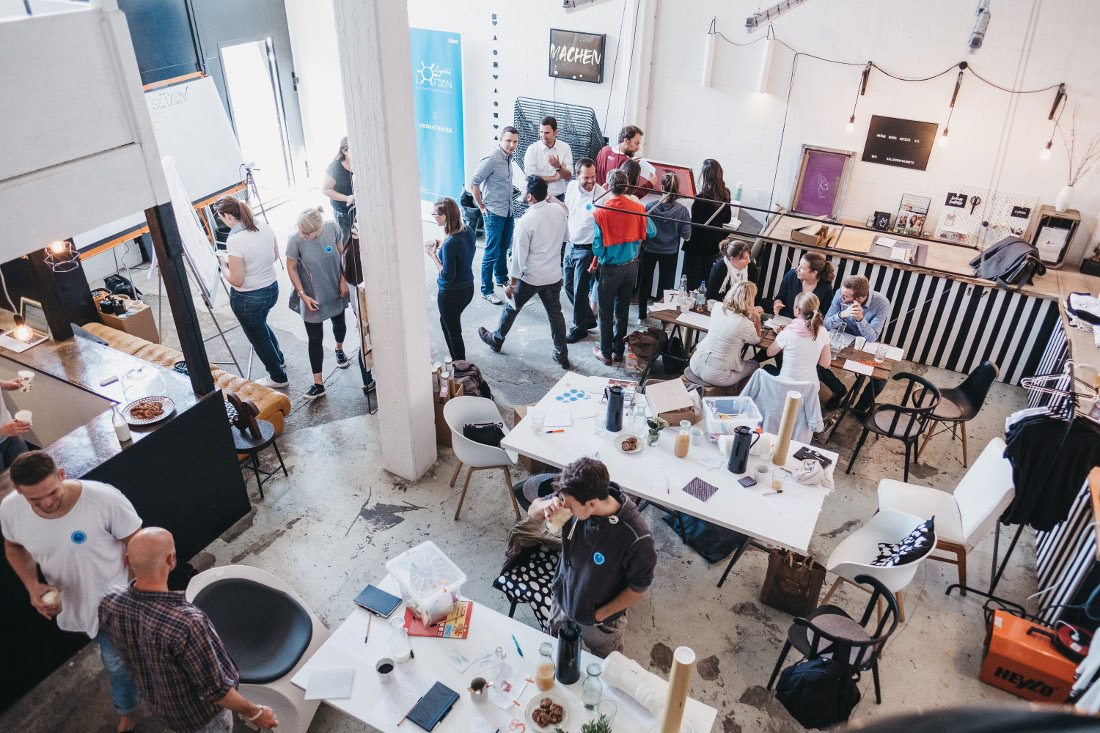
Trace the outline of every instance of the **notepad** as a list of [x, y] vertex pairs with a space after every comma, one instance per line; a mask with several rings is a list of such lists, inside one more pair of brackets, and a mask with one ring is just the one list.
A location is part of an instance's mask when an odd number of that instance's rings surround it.
[[460, 697], [456, 692], [440, 682], [436, 682], [428, 692], [422, 697], [408, 714], [407, 719], [427, 731], [432, 731], [437, 724], [443, 719]]
[[843, 369], [868, 376], [873, 375], [874, 369], [872, 366], [856, 361], [850, 359], [846, 359], [843, 365]]
[[310, 673], [304, 696], [305, 700], [330, 699], [345, 699], [351, 697], [355, 670], [349, 667], [343, 668], [315, 669]]

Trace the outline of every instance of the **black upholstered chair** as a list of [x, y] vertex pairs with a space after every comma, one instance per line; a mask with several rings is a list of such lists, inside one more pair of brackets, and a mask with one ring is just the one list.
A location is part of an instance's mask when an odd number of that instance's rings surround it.
[[908, 481], [909, 466], [919, 437], [925, 430], [941, 399], [939, 389], [922, 377], [906, 372], [900, 372], [891, 378], [896, 381], [906, 380], [907, 385], [900, 404], [876, 403], [864, 419], [863, 430], [845, 472], [850, 473], [855, 460], [870, 431], [885, 437], [901, 440], [905, 446], [904, 480]]
[[966, 423], [976, 417], [999, 374], [998, 366], [987, 361], [981, 364], [957, 387], [940, 390], [941, 400], [934, 412], [926, 435], [916, 455], [918, 462], [921, 455], [936, 431], [936, 426], [941, 423], [945, 426], [941, 433], [950, 427], [954, 441], [957, 431], [961, 426], [962, 438], [963, 466], [968, 467]]
[[[880, 581], [863, 573], [855, 578], [856, 583], [870, 585], [871, 595], [861, 618], [858, 622], [841, 609], [831, 605], [822, 606], [804, 617], [797, 617], [789, 629], [786, 641], [766, 688], [770, 691], [792, 646], [808, 659], [825, 657], [844, 662], [853, 670], [872, 671], [877, 703], [881, 703], [881, 696], [878, 661], [885, 643], [898, 626], [898, 606], [893, 594]], [[884, 600], [886, 607], [873, 630], [868, 628], [874, 608]]]

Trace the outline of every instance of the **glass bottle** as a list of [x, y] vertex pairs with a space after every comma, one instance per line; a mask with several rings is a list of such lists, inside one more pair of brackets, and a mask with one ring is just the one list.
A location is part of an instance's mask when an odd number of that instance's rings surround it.
[[131, 439], [131, 434], [128, 425], [120, 411], [120, 408], [117, 404], [112, 410], [112, 414], [113, 426], [117, 437], [120, 443], [128, 443]]
[[499, 689], [503, 689], [503, 684], [511, 674], [511, 666], [506, 660], [506, 653], [503, 648], [498, 646], [494, 651], [495, 665], [496, 669], [494, 679], [494, 683]]
[[632, 434], [640, 437], [646, 435], [648, 428], [645, 405], [641, 397], [637, 395], [631, 409], [631, 421], [630, 431]]
[[407, 629], [404, 626], [404, 620], [403, 616], [396, 616], [390, 620], [391, 631], [390, 650], [391, 656], [396, 663], [403, 663], [408, 661], [411, 657], [411, 645], [409, 641]]
[[674, 446], [674, 455], [678, 458], [684, 458], [687, 456], [690, 444], [690, 421], [685, 420], [680, 422], [680, 428]]
[[603, 668], [597, 663], [589, 663], [586, 668], [587, 675], [582, 684], [581, 691], [581, 696], [584, 707], [589, 710], [595, 709], [602, 698], [603, 684], [600, 676]]
[[700, 312], [704, 312], [706, 304], [706, 285], [705, 281], [702, 281], [699, 288], [696, 290], [695, 297], [695, 309]]
[[555, 666], [553, 657], [554, 647], [551, 642], [545, 642], [539, 645], [539, 656], [535, 679], [538, 690], [544, 692], [549, 690], [554, 686]]

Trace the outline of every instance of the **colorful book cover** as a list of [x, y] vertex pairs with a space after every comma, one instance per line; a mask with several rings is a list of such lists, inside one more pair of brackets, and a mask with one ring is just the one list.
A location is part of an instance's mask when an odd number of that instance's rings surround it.
[[410, 636], [461, 639], [466, 639], [469, 634], [469, 625], [473, 605], [472, 601], [466, 600], [457, 603], [451, 613], [439, 623], [433, 626], [425, 625], [411, 608], [406, 608], [405, 612], [404, 625]]

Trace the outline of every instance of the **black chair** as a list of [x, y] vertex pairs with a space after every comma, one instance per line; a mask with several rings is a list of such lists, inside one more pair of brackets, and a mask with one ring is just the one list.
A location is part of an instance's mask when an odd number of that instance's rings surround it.
[[864, 427], [845, 473], [850, 473], [855, 460], [870, 431], [885, 437], [901, 440], [905, 445], [904, 479], [907, 483], [911, 455], [921, 434], [925, 431], [932, 414], [940, 402], [940, 392], [935, 386], [922, 377], [906, 372], [900, 372], [892, 377], [893, 380], [908, 380], [901, 404], [874, 404], [871, 410], [863, 420]]
[[[856, 621], [841, 609], [831, 605], [821, 606], [805, 617], [797, 617], [788, 631], [787, 639], [766, 688], [770, 691], [792, 646], [808, 659], [831, 658], [846, 662], [851, 669], [861, 671], [872, 670], [877, 703], [881, 704], [881, 697], [878, 661], [885, 643], [898, 626], [898, 608], [895, 596], [879, 581], [865, 573], [855, 577], [856, 582], [871, 586], [871, 595], [860, 621]], [[873, 611], [882, 599], [887, 606], [872, 633], [867, 627]]]
[[966, 423], [976, 417], [999, 374], [998, 366], [986, 360], [972, 371], [958, 387], [940, 390], [941, 402], [933, 413], [927, 434], [916, 455], [918, 462], [931, 437], [935, 434], [936, 425], [942, 423], [945, 427], [940, 432], [944, 432], [950, 426], [953, 441], [961, 424], [962, 438], [963, 466], [968, 468]]

